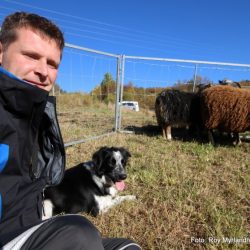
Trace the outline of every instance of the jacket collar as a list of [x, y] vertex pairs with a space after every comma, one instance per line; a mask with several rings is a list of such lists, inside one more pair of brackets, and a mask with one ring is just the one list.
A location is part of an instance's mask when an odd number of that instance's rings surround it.
[[30, 84], [25, 81], [21, 80], [11, 73], [0, 67], [0, 102], [4, 107], [6, 109], [17, 115], [31, 116], [36, 109], [40, 107], [44, 109], [48, 96], [48, 92], [44, 90]]

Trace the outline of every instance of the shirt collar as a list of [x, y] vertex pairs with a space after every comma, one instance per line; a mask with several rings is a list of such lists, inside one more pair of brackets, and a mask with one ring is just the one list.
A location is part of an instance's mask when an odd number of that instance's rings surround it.
[[10, 78], [22, 81], [22, 80], [10, 72], [5, 69], [1, 66], [0, 67], [0, 72], [5, 74], [9, 76]]
[[33, 87], [37, 87], [28, 83], [28, 82], [21, 79], [12, 73], [8, 71], [1, 66], [0, 67], [0, 73], [2, 73], [6, 75], [15, 80], [17, 80], [22, 83], [31, 85]]

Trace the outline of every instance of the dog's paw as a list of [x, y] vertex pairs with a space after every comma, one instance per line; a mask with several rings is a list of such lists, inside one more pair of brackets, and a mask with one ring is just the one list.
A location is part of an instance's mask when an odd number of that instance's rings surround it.
[[128, 195], [124, 196], [126, 200], [136, 200], [136, 196], [132, 195]]

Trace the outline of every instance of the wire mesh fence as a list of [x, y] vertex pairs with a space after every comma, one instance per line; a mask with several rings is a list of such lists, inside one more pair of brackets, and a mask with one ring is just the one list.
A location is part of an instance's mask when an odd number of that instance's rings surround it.
[[197, 91], [197, 86], [201, 84], [218, 84], [220, 80], [227, 80], [233, 82], [240, 82], [243, 87], [249, 87], [250, 65], [214, 62], [184, 60], [160, 58], [153, 58], [129, 56], [124, 56], [123, 69], [122, 92], [122, 101], [137, 101], [139, 106], [139, 111], [137, 112], [132, 111], [127, 108], [122, 108], [121, 113], [121, 130], [130, 130], [135, 131], [143, 129], [152, 129], [152, 127], [157, 125], [154, 109], [156, 96], [163, 90], [169, 88], [174, 88], [189, 92]]
[[[66, 146], [82, 142], [118, 131], [134, 131], [146, 129], [151, 127], [155, 128], [157, 124], [154, 109], [154, 105], [156, 97], [163, 89], [170, 88], [177, 88], [187, 91], [195, 91], [195, 87], [199, 84], [206, 84], [208, 83], [217, 84], [219, 80], [228, 79], [242, 83], [246, 83], [245, 87], [249, 87], [250, 65], [199, 61], [184, 60], [160, 58], [152, 58], [118, 55], [67, 44], [64, 53], [58, 76], [57, 83], [53, 90], [53, 95], [57, 96], [57, 108], [59, 121]], [[137, 103], [138, 109], [133, 106]]]
[[57, 80], [58, 84], [54, 86], [53, 94], [57, 96], [57, 107], [58, 117], [64, 140], [67, 146], [110, 133], [114, 132], [115, 122], [115, 106], [116, 90], [114, 87], [107, 89], [110, 86], [102, 86], [106, 75], [108, 81], [112, 81], [116, 88], [117, 75], [117, 70], [118, 56], [98, 51], [77, 47], [73, 45], [67, 45], [65, 49]]

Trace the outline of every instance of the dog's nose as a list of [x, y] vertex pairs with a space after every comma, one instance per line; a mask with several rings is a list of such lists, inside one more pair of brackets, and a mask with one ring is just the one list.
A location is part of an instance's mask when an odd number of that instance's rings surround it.
[[119, 177], [120, 180], [125, 180], [127, 178], [127, 174], [120, 174]]

